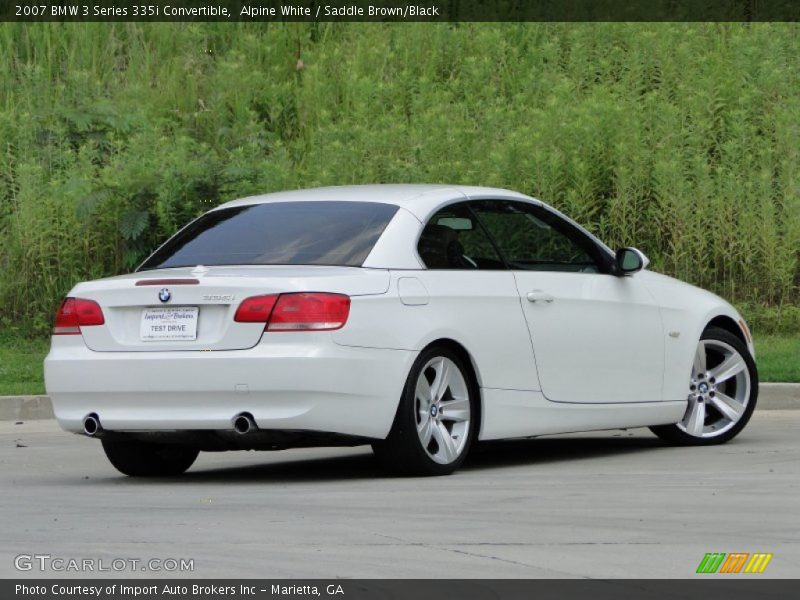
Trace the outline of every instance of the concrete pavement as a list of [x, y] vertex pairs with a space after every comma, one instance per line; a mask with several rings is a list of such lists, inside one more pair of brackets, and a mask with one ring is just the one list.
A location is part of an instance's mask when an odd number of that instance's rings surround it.
[[[193, 558], [194, 572], [167, 575], [200, 577], [444, 577], [692, 577], [705, 552], [771, 552], [775, 556], [762, 577], [797, 577], [800, 573], [800, 411], [757, 411], [743, 435], [727, 445], [705, 448], [668, 448], [645, 430], [574, 435], [490, 444], [478, 450], [460, 473], [444, 478], [395, 479], [384, 476], [367, 449], [306, 449], [281, 452], [204, 454], [184, 477], [166, 480], [135, 480], [118, 475], [105, 460], [98, 441], [61, 432], [53, 421], [0, 422], [0, 509], [3, 519], [0, 558], [0, 577], [84, 576], [88, 574], [14, 570], [14, 556], [40, 553], [65, 558], [115, 559]], [[156, 576], [160, 573], [124, 572], [125, 576]]]

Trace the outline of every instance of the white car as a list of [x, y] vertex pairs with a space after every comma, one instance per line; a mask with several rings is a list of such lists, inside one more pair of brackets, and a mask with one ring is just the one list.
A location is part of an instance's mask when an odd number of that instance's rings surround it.
[[473, 442], [568, 432], [649, 426], [660, 438], [679, 444], [704, 445], [726, 442], [743, 430], [755, 407], [758, 387], [752, 340], [743, 318], [731, 305], [710, 293], [646, 269], [647, 257], [632, 247], [614, 252], [576, 223], [534, 198], [502, 189], [435, 185], [378, 185], [323, 188], [270, 194], [228, 202], [189, 223], [130, 274], [77, 284], [59, 309], [45, 370], [46, 388], [63, 429], [99, 438], [112, 465], [132, 476], [176, 475], [188, 469], [201, 451], [371, 444], [377, 455], [398, 472], [413, 474], [449, 474], [462, 464]]

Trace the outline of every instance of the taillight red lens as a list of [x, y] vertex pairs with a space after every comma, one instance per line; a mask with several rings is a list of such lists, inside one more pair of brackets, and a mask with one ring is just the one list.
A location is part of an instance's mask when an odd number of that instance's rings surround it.
[[238, 308], [233, 319], [237, 322], [250, 322], [267, 323], [278, 298], [278, 295], [262, 295], [248, 298], [243, 301]]
[[304, 292], [250, 297], [244, 300], [237, 309], [234, 318], [235, 322], [246, 322], [265, 323], [265, 331], [319, 331], [339, 329], [345, 325], [349, 315], [350, 299], [347, 295], [330, 293], [314, 293]]
[[77, 298], [75, 300], [76, 312], [78, 316], [79, 326], [95, 326], [104, 324], [104, 316], [100, 305], [95, 301]]
[[69, 335], [80, 334], [80, 326], [87, 326], [104, 325], [104, 316], [101, 308], [97, 302], [85, 299], [68, 297], [62, 303], [57, 312], [53, 334], [56, 335]]
[[280, 295], [267, 325], [267, 331], [303, 331], [312, 330], [316, 331], [341, 329], [348, 319], [350, 307], [350, 299], [347, 295], [328, 293], [291, 293]]
[[65, 298], [58, 310], [56, 316], [53, 334], [55, 335], [80, 334], [78, 318], [75, 305], [75, 298]]

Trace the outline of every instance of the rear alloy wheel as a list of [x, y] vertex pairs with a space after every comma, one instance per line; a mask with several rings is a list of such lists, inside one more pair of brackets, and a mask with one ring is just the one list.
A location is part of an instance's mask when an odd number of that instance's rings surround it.
[[179, 475], [186, 471], [195, 461], [199, 453], [199, 449], [172, 444], [164, 444], [136, 441], [118, 441], [102, 440], [102, 445], [108, 459], [115, 468], [122, 473], [129, 476], [150, 477], [166, 477]]
[[433, 347], [425, 351], [420, 355], [412, 368], [407, 381], [391, 432], [386, 440], [372, 444], [376, 454], [395, 471], [411, 475], [443, 475], [452, 473], [463, 463], [475, 434], [478, 417], [476, 408], [477, 392], [460, 357], [449, 349]]
[[701, 337], [697, 346], [690, 378], [687, 410], [682, 420], [677, 424], [650, 428], [656, 435], [670, 442], [685, 445], [707, 445], [724, 443], [736, 436], [747, 424], [755, 408], [758, 392], [758, 380], [756, 366], [745, 344], [738, 338], [727, 331], [710, 327]]

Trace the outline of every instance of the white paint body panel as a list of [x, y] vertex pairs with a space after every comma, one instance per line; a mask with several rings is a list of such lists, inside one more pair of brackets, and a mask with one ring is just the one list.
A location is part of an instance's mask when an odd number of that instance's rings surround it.
[[609, 429], [639, 427], [674, 423], [681, 420], [686, 410], [686, 401], [645, 403], [571, 404], [548, 401], [541, 392], [495, 389], [484, 389], [482, 393], [484, 404], [493, 408], [487, 411], [482, 422], [480, 439], [489, 440], [531, 436], [531, 424], [535, 423], [535, 435], [540, 435]]
[[[585, 273], [425, 270], [415, 249], [426, 219], [444, 205], [471, 199], [510, 199], [542, 205], [539, 201], [514, 192], [482, 188], [426, 186], [359, 186], [286, 192], [235, 201], [224, 206], [264, 202], [332, 200], [386, 202], [400, 207], [361, 267], [211, 267], [198, 274], [194, 269], [162, 269], [79, 284], [68, 295], [97, 300], [105, 313], [107, 325], [83, 328], [83, 335], [55, 336], [45, 364], [46, 386], [60, 424], [69, 431], [81, 431], [84, 415], [97, 412], [105, 429], [122, 431], [231, 430], [231, 417], [242, 411], [251, 412], [260, 428], [330, 432], [383, 439], [390, 430], [406, 378], [419, 351], [439, 339], [458, 344], [467, 352], [481, 391], [481, 439], [675, 423], [684, 415], [689, 374], [697, 339], [712, 318], [725, 317], [735, 323], [742, 317], [728, 304], [712, 294], [664, 276], [645, 271], [630, 277]], [[351, 296], [351, 313], [344, 328], [330, 332], [263, 333], [263, 325], [232, 322], [237, 305], [247, 296], [294, 291], [338, 292]], [[200, 307], [197, 341], [145, 343], [136, 338], [142, 306], [158, 306], [158, 286], [135, 286], [140, 279], [197, 277], [199, 285], [169, 286], [176, 304]], [[553, 298], [551, 303], [528, 302], [526, 293], [539, 289]]]
[[95, 352], [88, 349], [78, 336], [56, 336], [46, 363], [46, 387], [52, 399], [56, 418], [65, 430], [82, 432], [82, 421], [89, 412], [97, 412], [105, 429], [124, 431], [231, 430], [233, 416], [244, 411], [250, 412], [262, 429], [321, 431], [376, 438], [385, 437], [394, 418], [398, 391], [402, 388], [414, 357], [411, 351], [369, 349], [346, 347], [333, 343], [329, 332], [312, 333], [273, 333], [251, 349], [219, 352]]
[[[539, 390], [531, 342], [520, 306], [513, 275], [510, 271], [488, 271], [477, 273], [479, 279], [464, 278], [463, 273], [455, 271], [393, 271], [388, 294], [360, 298], [352, 311], [347, 326], [332, 335], [338, 344], [352, 346], [409, 350], [417, 353], [431, 343], [440, 339], [452, 340], [468, 349], [477, 373], [479, 384], [484, 387], [530, 390]], [[397, 290], [398, 282], [412, 274], [427, 290], [429, 299], [426, 305], [406, 305], [400, 300]]]
[[[657, 273], [646, 271], [638, 275], [652, 293], [660, 308], [666, 334], [664, 338], [665, 350], [665, 365], [662, 396], [668, 399], [679, 399], [686, 391], [679, 379], [680, 374], [690, 372], [693, 353], [699, 338], [706, 325], [715, 318], [726, 317], [736, 324], [744, 319], [731, 305], [712, 293]], [[751, 355], [755, 356], [755, 350], [751, 340], [747, 340], [747, 345]], [[670, 333], [679, 335], [674, 338]]]
[[[651, 402], [662, 400], [662, 390], [652, 383], [663, 380], [664, 362], [663, 330], [659, 308], [644, 283], [638, 278], [589, 273], [514, 271], [535, 352], [542, 389], [546, 398], [558, 402], [586, 403]], [[528, 293], [544, 295], [548, 300], [527, 301]]]
[[[200, 276], [190, 268], [177, 268], [154, 270], [93, 281], [77, 285], [69, 294], [97, 301], [102, 305], [106, 323], [103, 327], [85, 327], [82, 332], [88, 348], [98, 351], [239, 350], [254, 347], [259, 341], [264, 326], [255, 323], [239, 323], [232, 321], [238, 305], [247, 297], [281, 292], [324, 291], [347, 294], [354, 296], [386, 293], [389, 285], [389, 272], [348, 267], [293, 267], [277, 266], [243, 267], [218, 266], [209, 268]], [[143, 308], [164, 306], [158, 300], [158, 292], [164, 285], [135, 286], [138, 281], [167, 279], [197, 279], [198, 285], [167, 285], [173, 295], [169, 306], [197, 306], [201, 309], [196, 340], [191, 342], [142, 342], [138, 336]]]

